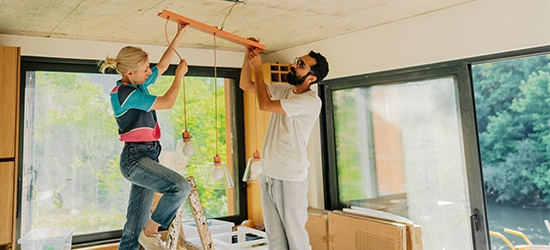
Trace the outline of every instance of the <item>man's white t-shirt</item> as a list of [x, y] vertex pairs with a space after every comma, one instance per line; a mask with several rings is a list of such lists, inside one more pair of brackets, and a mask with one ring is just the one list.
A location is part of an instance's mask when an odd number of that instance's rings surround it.
[[280, 100], [282, 107], [286, 114], [271, 113], [264, 141], [262, 152], [263, 174], [273, 178], [288, 181], [300, 181], [306, 179], [308, 174], [307, 170], [310, 164], [307, 156], [306, 147], [313, 127], [319, 116], [322, 103], [320, 99], [314, 91], [310, 90], [300, 94], [293, 93], [293, 86], [285, 84], [267, 84], [272, 100]]

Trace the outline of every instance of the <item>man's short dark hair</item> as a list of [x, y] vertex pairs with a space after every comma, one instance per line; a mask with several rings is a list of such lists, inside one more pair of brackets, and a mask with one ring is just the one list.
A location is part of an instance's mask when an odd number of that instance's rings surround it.
[[308, 55], [316, 60], [316, 64], [311, 68], [312, 73], [317, 77], [317, 81], [312, 83], [318, 83], [320, 82], [327, 76], [329, 69], [328, 63], [325, 57], [319, 53], [313, 51], [313, 50], [311, 51], [310, 51]]

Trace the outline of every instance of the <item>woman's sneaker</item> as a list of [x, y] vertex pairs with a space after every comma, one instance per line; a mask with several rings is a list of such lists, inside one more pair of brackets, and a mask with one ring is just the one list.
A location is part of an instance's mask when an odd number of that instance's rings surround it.
[[157, 234], [154, 236], [149, 237], [145, 235], [143, 230], [142, 230], [139, 236], [138, 241], [143, 247], [146, 250], [157, 250], [166, 249], [166, 243], [160, 239], [160, 234]]

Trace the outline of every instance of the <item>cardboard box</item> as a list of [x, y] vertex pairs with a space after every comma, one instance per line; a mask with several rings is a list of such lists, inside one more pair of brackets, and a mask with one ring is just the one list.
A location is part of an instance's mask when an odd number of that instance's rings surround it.
[[343, 209], [342, 212], [352, 214], [358, 216], [364, 217], [364, 219], [372, 220], [377, 221], [383, 221], [402, 224], [406, 226], [407, 240], [407, 250], [423, 250], [422, 242], [422, 238], [421, 229], [420, 225], [417, 225], [412, 221], [406, 218], [385, 212], [364, 208], [356, 207], [352, 206], [352, 209]]
[[342, 212], [335, 211], [328, 213], [328, 240], [329, 250], [351, 250], [355, 249], [360, 250], [407, 250], [407, 230], [404, 224], [370, 219], [365, 217], [342, 213]]
[[422, 226], [418, 225], [415, 224], [412, 229], [412, 233], [411, 237], [412, 241], [412, 250], [423, 250], [422, 238], [421, 227]]
[[320, 209], [308, 208], [308, 220], [306, 223], [306, 229], [309, 235], [310, 245], [312, 250], [328, 250], [328, 242], [327, 238], [328, 232], [328, 215], [329, 211]]

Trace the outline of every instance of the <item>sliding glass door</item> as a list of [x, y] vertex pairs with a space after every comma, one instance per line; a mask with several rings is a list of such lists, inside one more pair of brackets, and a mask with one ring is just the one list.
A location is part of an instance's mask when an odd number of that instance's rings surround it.
[[337, 177], [331, 179], [330, 184], [338, 187], [331, 197], [335, 209], [354, 206], [385, 211], [407, 218], [421, 227], [424, 249], [440, 249], [453, 250], [474, 249], [474, 245], [485, 245], [487, 231], [482, 219], [483, 210], [481, 179], [475, 144], [467, 145], [471, 139], [473, 118], [471, 99], [461, 99], [458, 94], [462, 91], [469, 92], [468, 84], [459, 85], [459, 80], [469, 84], [467, 68], [463, 66], [435, 69], [420, 69], [425, 72], [420, 78], [418, 73], [349, 78], [326, 83], [325, 92], [326, 106], [332, 106], [331, 115], [327, 122], [329, 148], [329, 169], [337, 171]]

